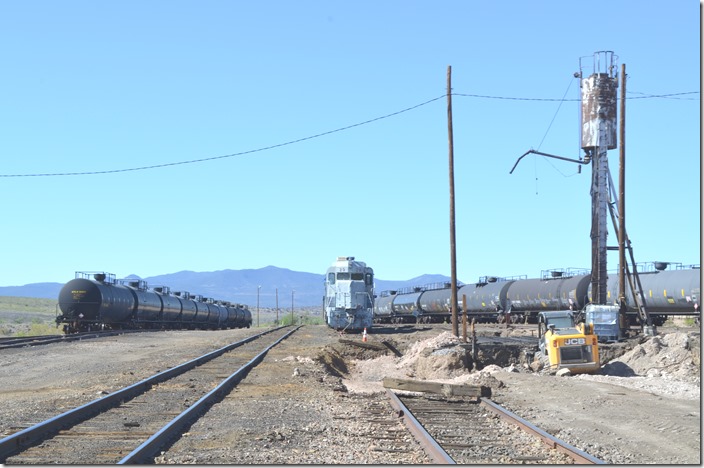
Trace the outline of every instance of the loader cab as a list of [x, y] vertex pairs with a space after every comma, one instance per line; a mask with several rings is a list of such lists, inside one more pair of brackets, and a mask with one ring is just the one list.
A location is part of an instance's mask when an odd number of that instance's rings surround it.
[[575, 324], [574, 319], [574, 312], [570, 310], [563, 310], [565, 311], [547, 312], [541, 312], [538, 317], [538, 332], [539, 346], [541, 353], [547, 355], [546, 344], [549, 340], [545, 339], [545, 335], [549, 333], [549, 334], [553, 335], [559, 332], [557, 330], [574, 329]]
[[540, 354], [545, 359], [550, 371], [557, 371], [564, 368], [568, 369], [573, 373], [587, 373], [596, 371], [600, 368], [598, 353], [597, 337], [593, 332], [593, 326], [585, 323], [576, 323], [576, 312], [569, 310], [542, 312], [538, 314], [538, 333]]

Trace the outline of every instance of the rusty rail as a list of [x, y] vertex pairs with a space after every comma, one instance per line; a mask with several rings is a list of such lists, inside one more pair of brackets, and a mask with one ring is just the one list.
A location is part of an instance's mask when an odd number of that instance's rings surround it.
[[548, 446], [561, 452], [571, 457], [577, 464], [606, 464], [605, 462], [590, 455], [540, 429], [519, 416], [493, 402], [486, 398], [480, 398], [481, 404], [495, 412], [506, 421], [512, 424], [517, 425], [524, 430], [537, 436]]
[[408, 409], [400, 400], [393, 391], [387, 389], [387, 394], [389, 397], [393, 408], [398, 411], [398, 416], [402, 418], [405, 425], [421, 445], [433, 462], [437, 464], [457, 464], [450, 456], [424, 428]]

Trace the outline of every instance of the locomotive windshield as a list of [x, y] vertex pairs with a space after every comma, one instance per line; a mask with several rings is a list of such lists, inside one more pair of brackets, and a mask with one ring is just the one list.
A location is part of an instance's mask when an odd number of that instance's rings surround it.
[[350, 273], [346, 272], [338, 272], [337, 275], [337, 279], [340, 280], [349, 280], [350, 278]]

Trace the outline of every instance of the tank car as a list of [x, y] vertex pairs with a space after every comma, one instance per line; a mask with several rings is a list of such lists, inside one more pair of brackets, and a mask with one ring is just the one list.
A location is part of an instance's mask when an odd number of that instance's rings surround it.
[[132, 290], [126, 286], [116, 283], [114, 275], [103, 273], [95, 273], [95, 280], [89, 279], [91, 274], [79, 272], [74, 279], [65, 284], [59, 292], [59, 307], [62, 313], [56, 318], [57, 324], [63, 323], [65, 332], [87, 331], [108, 328], [121, 328], [132, 322], [135, 310], [136, 302]]
[[64, 285], [59, 294], [59, 307], [61, 314], [56, 317], [57, 326], [63, 323], [64, 333], [109, 329], [216, 329], [250, 327], [252, 322], [251, 313], [238, 305], [232, 312], [218, 301], [205, 302], [199, 297], [191, 297], [188, 292], [171, 294], [168, 287], [162, 286], [150, 290], [144, 280], [116, 280], [114, 274], [104, 273], [77, 272], [75, 278]]
[[440, 323], [449, 321], [451, 314], [451, 282], [437, 283], [427, 285], [423, 287], [423, 291], [417, 302], [418, 308], [417, 321], [420, 323]]
[[327, 269], [324, 284], [325, 288], [324, 303], [324, 314], [326, 323], [329, 327], [339, 331], [350, 332], [360, 332], [367, 328], [371, 328], [373, 321], [374, 293], [374, 277], [373, 268], [367, 267], [364, 262], [356, 261], [354, 257], [338, 257], [336, 261]]
[[177, 291], [173, 293], [179, 300], [182, 306], [182, 310], [180, 318], [180, 322], [186, 324], [192, 324], [195, 320], [196, 315], [197, 311], [197, 306], [195, 301], [191, 297], [190, 293], [187, 291]]
[[[187, 306], [176, 296], [170, 294], [170, 289], [166, 286], [153, 287], [153, 290], [156, 294], [157, 298], [161, 301], [162, 309], [160, 320], [162, 324], [166, 324], [170, 328], [180, 328], [179, 325], [184, 321], [184, 310]], [[145, 281], [144, 288], [146, 289], [147, 286]]]
[[[669, 316], [700, 316], [701, 286], [700, 268], [692, 268], [690, 269], [658, 270], [653, 271], [639, 272], [639, 277], [643, 290], [645, 306], [655, 325], [662, 325]], [[625, 289], [627, 309], [627, 313], [630, 323], [637, 323], [637, 309], [631, 288], [628, 284]], [[607, 283], [607, 297], [610, 302], [617, 303], [618, 299], [618, 275], [610, 274]]]
[[[582, 311], [591, 301], [591, 275], [580, 269], [544, 271], [539, 279], [481, 277], [479, 282], [461, 286], [458, 291], [458, 313], [462, 313], [462, 295], [466, 296], [468, 316], [479, 321], [501, 321], [506, 319], [506, 313], [512, 322], [525, 322], [536, 323], [539, 312], [565, 310]], [[661, 268], [639, 274], [645, 297], [646, 308], [653, 319], [655, 325], [660, 325], [671, 315], [700, 315], [701, 286], [700, 269], [697, 265], [687, 269], [665, 270]], [[451, 316], [451, 294], [450, 283], [445, 283], [440, 286], [430, 285], [382, 294], [374, 308], [375, 320], [384, 323], [416, 322], [427, 323], [449, 321]], [[607, 286], [607, 296], [610, 302], [615, 303], [618, 293], [618, 276], [610, 273]], [[628, 317], [632, 324], [637, 323], [637, 312], [631, 291], [627, 288]]]
[[424, 291], [422, 287], [415, 287], [406, 289], [398, 291], [392, 304], [393, 314], [398, 317], [417, 317], [420, 313], [419, 300]]
[[[458, 284], [457, 295], [457, 310], [458, 316], [462, 315], [464, 310], [463, 297], [465, 297], [468, 320], [474, 320], [480, 322], [492, 322], [505, 320], [505, 313], [508, 309], [506, 295], [508, 288], [515, 280], [508, 280], [504, 278], [490, 277], [481, 277], [477, 283], [465, 284]], [[418, 301], [419, 308], [418, 321], [422, 323], [431, 323], [450, 322], [452, 313], [451, 304], [451, 283], [447, 283], [426, 285], [422, 294]], [[519, 316], [514, 314], [512, 321], [516, 321]]]
[[545, 311], [570, 310], [580, 310], [586, 305], [589, 295], [590, 275], [563, 276], [559, 274], [555, 274], [549, 277], [545, 275], [539, 278], [519, 280], [512, 283], [506, 292], [507, 305], [509, 305], [511, 314], [520, 314], [523, 321], [534, 323], [539, 313]]
[[461, 307], [462, 301], [462, 297], [466, 296], [466, 305], [468, 313], [468, 320], [473, 318], [479, 321], [496, 321], [502, 324], [506, 319], [506, 313], [510, 314], [510, 320], [513, 322], [521, 321], [522, 315], [516, 313], [512, 314], [508, 303], [507, 296], [508, 289], [516, 281], [493, 277], [486, 277], [475, 283], [462, 286], [458, 292], [458, 307]]
[[394, 316], [392, 307], [397, 291], [392, 290], [390, 291], [383, 291], [374, 299], [373, 316], [373, 323], [400, 323], [398, 318]]

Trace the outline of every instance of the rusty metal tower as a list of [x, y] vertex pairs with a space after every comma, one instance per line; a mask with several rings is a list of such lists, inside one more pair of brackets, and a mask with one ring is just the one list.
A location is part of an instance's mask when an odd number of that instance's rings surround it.
[[583, 63], [580, 57], [580, 82], [582, 103], [581, 112], [581, 147], [585, 153], [585, 162], [592, 161], [592, 176], [590, 193], [592, 198], [592, 222], [591, 226], [592, 258], [591, 278], [592, 292], [592, 302], [596, 304], [607, 304], [607, 216], [609, 209], [609, 181], [608, 150], [617, 148], [617, 93], [618, 83], [616, 57], [612, 51], [601, 51], [593, 53], [592, 74], [585, 78], [583, 72]]

